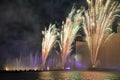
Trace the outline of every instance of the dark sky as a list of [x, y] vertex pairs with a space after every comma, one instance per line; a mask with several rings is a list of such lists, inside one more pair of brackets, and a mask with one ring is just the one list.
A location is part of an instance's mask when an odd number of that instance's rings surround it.
[[76, 7], [85, 6], [86, 4], [85, 0], [0, 0], [0, 65], [4, 63], [6, 59], [18, 57], [20, 54], [23, 55], [29, 54], [30, 52], [34, 52], [33, 53], [38, 50], [41, 50], [41, 46], [42, 36], [41, 32], [44, 28], [46, 25], [46, 27], [51, 23], [55, 23], [59, 25], [60, 25], [63, 20], [65, 20], [66, 15], [67, 16], [71, 9], [73, 4], [75, 3]]

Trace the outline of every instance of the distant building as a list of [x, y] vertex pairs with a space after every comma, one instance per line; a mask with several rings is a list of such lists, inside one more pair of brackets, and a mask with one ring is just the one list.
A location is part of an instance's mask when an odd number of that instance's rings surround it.
[[[99, 51], [99, 55], [98, 56], [100, 64], [99, 67], [106, 68], [119, 68], [120, 66], [120, 24], [117, 28], [117, 33], [113, 34], [109, 39], [108, 41], [107, 41], [103, 44], [102, 45]], [[87, 43], [82, 41], [76, 41], [76, 52], [77, 56], [82, 58], [81, 60], [82, 64], [85, 64], [83, 65], [89, 66], [90, 62], [88, 61], [90, 61], [89, 50], [87, 46]]]

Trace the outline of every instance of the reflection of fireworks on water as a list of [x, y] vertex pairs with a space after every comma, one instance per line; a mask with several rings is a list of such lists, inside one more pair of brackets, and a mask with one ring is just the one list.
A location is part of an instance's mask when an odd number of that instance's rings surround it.
[[89, 7], [87, 11], [85, 11], [84, 18], [83, 26], [86, 36], [86, 40], [87, 40], [90, 52], [90, 53], [92, 64], [94, 67], [96, 64], [97, 58], [99, 51], [100, 47], [104, 41], [105, 41], [113, 34], [112, 31], [111, 26], [113, 22], [116, 15], [114, 14], [118, 11], [120, 11], [120, 10], [117, 9], [120, 9], [120, 7], [119, 3], [115, 1], [114, 3], [114, 1], [112, 2], [109, 0], [90, 0], [92, 1], [86, 0], [88, 1], [88, 5]]
[[57, 35], [58, 33], [56, 28], [55, 25], [50, 25], [47, 31], [45, 27], [45, 31], [41, 32], [45, 35], [44, 36], [42, 43], [42, 60], [44, 66], [46, 61], [46, 60], [51, 49], [54, 45], [56, 43]]
[[67, 18], [65, 23], [63, 23], [61, 33], [61, 39], [60, 44], [61, 52], [62, 62], [62, 66], [64, 66], [64, 64], [68, 55], [72, 50], [72, 42], [73, 42], [76, 35], [76, 34], [80, 28], [81, 21], [82, 23], [81, 17], [83, 10], [82, 11], [80, 10], [77, 11], [73, 8], [68, 17]]

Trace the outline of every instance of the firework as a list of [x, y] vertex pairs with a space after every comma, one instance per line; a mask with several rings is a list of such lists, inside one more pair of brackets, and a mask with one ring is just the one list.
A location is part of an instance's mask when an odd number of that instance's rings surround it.
[[47, 31], [45, 27], [45, 31], [42, 31], [42, 32], [44, 35], [44, 37], [42, 41], [42, 59], [43, 65], [44, 67], [45, 63], [50, 51], [56, 42], [57, 38], [57, 33], [58, 35], [57, 29], [55, 25], [50, 25]]
[[76, 34], [80, 28], [80, 23], [81, 25], [82, 20], [81, 16], [83, 11], [85, 10], [81, 9], [83, 10], [77, 10], [76, 12], [75, 8], [73, 8], [70, 13], [65, 22], [64, 24], [63, 22], [61, 33], [61, 38], [60, 43], [61, 53], [62, 63], [62, 67], [64, 67], [65, 62], [68, 55], [72, 50], [72, 41], [73, 43], [75, 36], [76, 38]]
[[120, 11], [120, 6], [119, 2], [114, 1], [110, 0], [87, 0], [88, 4], [88, 10], [85, 11], [83, 19], [83, 28], [85, 32], [86, 36], [86, 39], [88, 43], [89, 51], [90, 49], [90, 54], [92, 65], [92, 67], [95, 67], [96, 65], [97, 58], [99, 51], [100, 48], [105, 41], [109, 39], [109, 37], [113, 34], [112, 31], [112, 26], [111, 26], [115, 18], [117, 12]]

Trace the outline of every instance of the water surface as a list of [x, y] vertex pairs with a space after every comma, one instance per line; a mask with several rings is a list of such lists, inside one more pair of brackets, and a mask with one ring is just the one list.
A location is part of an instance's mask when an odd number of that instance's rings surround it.
[[18, 72], [0, 72], [0, 80], [120, 80], [120, 72], [116, 71], [50, 71], [38, 72], [40, 71], [35, 72], [31, 71], [27, 72], [18, 71], [20, 72], [16, 71]]

